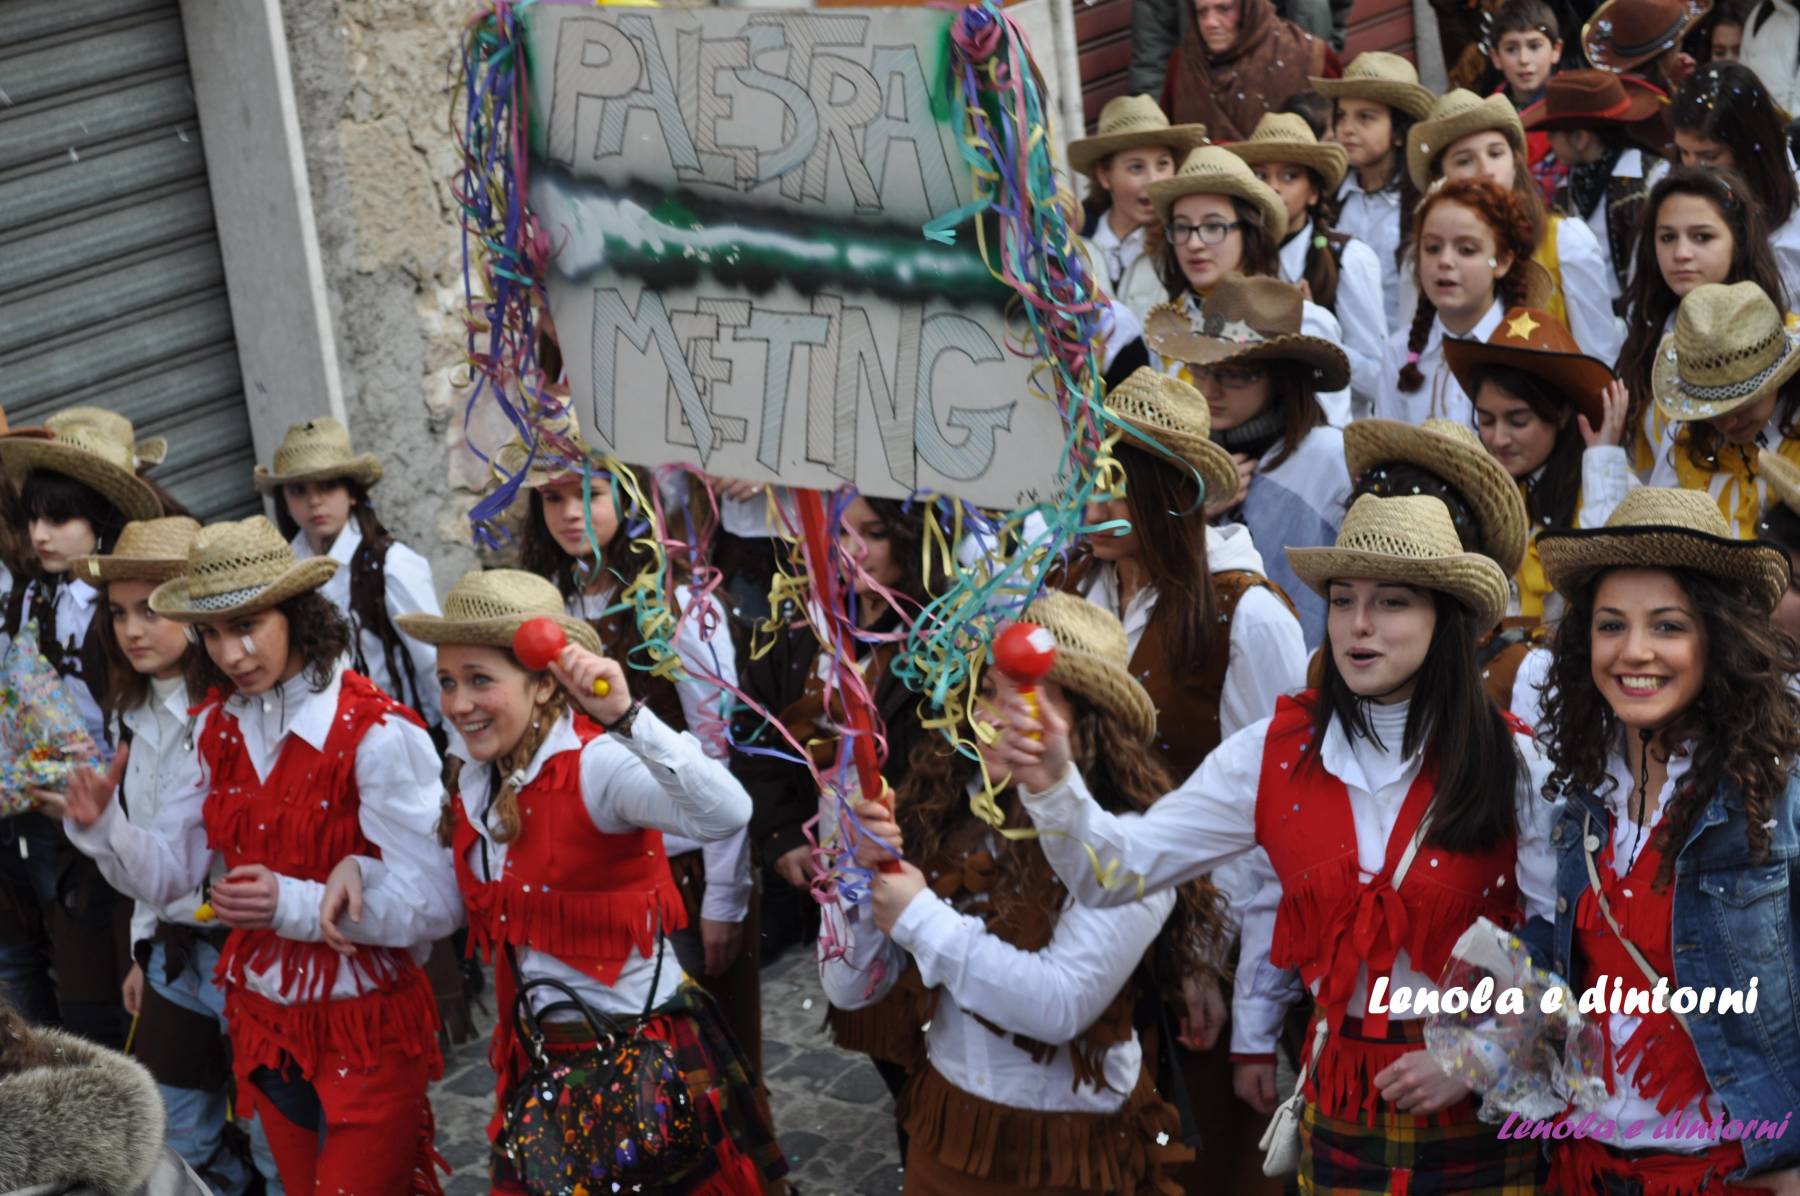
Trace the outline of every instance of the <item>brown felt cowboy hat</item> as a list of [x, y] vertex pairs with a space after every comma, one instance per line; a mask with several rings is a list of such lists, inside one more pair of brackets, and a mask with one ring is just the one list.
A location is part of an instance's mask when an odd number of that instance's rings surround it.
[[1608, 0], [1596, 9], [1581, 31], [1581, 42], [1588, 61], [1602, 70], [1622, 73], [1677, 47], [1688, 30], [1712, 9], [1712, 0]]
[[1603, 527], [1592, 529], [1547, 529], [1539, 535], [1538, 546], [1546, 577], [1564, 596], [1602, 570], [1613, 568], [1687, 569], [1743, 583], [1766, 610], [1772, 610], [1789, 584], [1790, 562], [1785, 551], [1766, 541], [1736, 539], [1713, 497], [1703, 490], [1639, 487], [1622, 499]]
[[1178, 162], [1191, 150], [1207, 142], [1206, 126], [1199, 124], [1173, 125], [1152, 96], [1116, 96], [1102, 108], [1094, 136], [1071, 141], [1067, 152], [1071, 170], [1091, 176], [1096, 167], [1109, 156], [1129, 149], [1161, 146], [1169, 148]]
[[1249, 139], [1225, 145], [1227, 149], [1253, 167], [1272, 163], [1291, 164], [1312, 169], [1324, 179], [1327, 194], [1335, 193], [1348, 169], [1346, 152], [1338, 144], [1319, 142], [1303, 116], [1283, 113], [1266, 113], [1260, 118]]
[[1191, 151], [1173, 177], [1151, 184], [1147, 191], [1160, 219], [1166, 226], [1171, 220], [1171, 208], [1176, 201], [1188, 195], [1220, 195], [1244, 199], [1258, 211], [1263, 226], [1277, 244], [1286, 233], [1286, 206], [1273, 190], [1256, 178], [1242, 158], [1220, 146], [1206, 145]]
[[1298, 577], [1324, 598], [1333, 580], [1369, 580], [1397, 583], [1446, 593], [1470, 608], [1480, 628], [1494, 627], [1505, 613], [1510, 594], [1509, 580], [1498, 564], [1486, 555], [1464, 551], [1446, 505], [1435, 496], [1378, 497], [1367, 493], [1358, 498], [1347, 513], [1333, 547], [1286, 548], [1289, 564]]
[[1526, 307], [1511, 307], [1486, 342], [1452, 339], [1444, 341], [1444, 357], [1464, 393], [1474, 396], [1476, 373], [1485, 366], [1503, 366], [1519, 370], [1545, 382], [1574, 406], [1597, 429], [1604, 420], [1603, 390], [1617, 378], [1612, 369], [1600, 360], [1584, 354], [1566, 326], [1543, 310]]
[[23, 430], [0, 439], [0, 471], [20, 480], [35, 469], [60, 474], [86, 485], [117, 507], [129, 520], [154, 519], [162, 514], [162, 502], [153, 488], [138, 476], [138, 456], [129, 421], [121, 417], [96, 421], [73, 419], [64, 411], [46, 421], [47, 437]]
[[1348, 386], [1350, 371], [1344, 350], [1329, 341], [1302, 333], [1303, 299], [1299, 288], [1274, 278], [1233, 275], [1222, 277], [1194, 312], [1183, 304], [1164, 304], [1151, 309], [1145, 320], [1145, 343], [1159, 355], [1204, 367], [1263, 360], [1295, 362], [1311, 367], [1315, 390], [1332, 391]]
[[120, 581], [164, 582], [180, 574], [186, 568], [190, 549], [202, 526], [195, 520], [181, 515], [131, 522], [125, 525], [112, 552], [75, 558], [70, 565], [71, 576], [96, 584]]
[[290, 427], [275, 452], [271, 467], [256, 466], [253, 471], [253, 483], [262, 493], [271, 493], [290, 483], [345, 479], [369, 488], [383, 477], [382, 463], [372, 454], [355, 454], [347, 429], [335, 418], [323, 417]]
[[157, 587], [149, 599], [153, 612], [184, 622], [224, 620], [265, 611], [292, 597], [321, 587], [336, 571], [339, 563], [327, 556], [297, 560], [289, 544], [265, 517], [258, 515], [245, 520], [222, 522], [205, 527], [194, 537], [182, 572]]
[[1692, 290], [1680, 302], [1674, 331], [1663, 338], [1653, 365], [1652, 390], [1658, 410], [1670, 420], [1685, 422], [1713, 419], [1744, 407], [1780, 387], [1800, 369], [1800, 329], [1790, 329], [1768, 294], [1754, 280], [1731, 284], [1706, 284]]
[[596, 653], [602, 651], [597, 635], [590, 623], [568, 616], [562, 595], [555, 585], [537, 574], [511, 569], [474, 570], [464, 575], [445, 596], [442, 615], [419, 613], [399, 615], [394, 622], [406, 635], [433, 645], [455, 644], [497, 647], [510, 650], [517, 630], [527, 621], [542, 617], [556, 622], [570, 640]]
[[1516, 110], [1506, 96], [1497, 94], [1483, 98], [1468, 90], [1459, 88], [1452, 90], [1436, 101], [1427, 117], [1413, 126], [1407, 136], [1407, 167], [1414, 186], [1422, 193], [1429, 188], [1433, 163], [1455, 143], [1477, 132], [1494, 131], [1502, 133], [1522, 159], [1527, 153], [1525, 132]]
[[1240, 477], [1229, 453], [1210, 439], [1210, 409], [1204, 397], [1189, 384], [1142, 366], [1107, 394], [1103, 408], [1127, 427], [1127, 437], [1149, 451], [1184, 462], [1197, 472], [1204, 487], [1204, 501], [1210, 505], [1235, 495]]
[[1593, 129], [1609, 125], [1620, 126], [1639, 144], [1660, 154], [1670, 140], [1663, 93], [1643, 80], [1602, 70], [1588, 69], [1555, 73], [1546, 85], [1544, 96], [1520, 113], [1522, 125], [1529, 131], [1545, 131]]
[[1308, 80], [1315, 91], [1331, 99], [1348, 98], [1360, 99], [1385, 105], [1418, 120], [1428, 114], [1436, 98], [1432, 91], [1420, 84], [1415, 66], [1405, 58], [1385, 51], [1367, 51], [1358, 55], [1345, 69], [1340, 79], [1313, 77]]
[[1495, 560], [1509, 576], [1517, 571], [1526, 549], [1528, 517], [1519, 485], [1465, 424], [1433, 417], [1418, 425], [1386, 419], [1366, 418], [1353, 421], [1343, 429], [1346, 466], [1352, 478], [1361, 477], [1379, 465], [1404, 462], [1435, 474], [1464, 497], [1476, 516], [1483, 552]]

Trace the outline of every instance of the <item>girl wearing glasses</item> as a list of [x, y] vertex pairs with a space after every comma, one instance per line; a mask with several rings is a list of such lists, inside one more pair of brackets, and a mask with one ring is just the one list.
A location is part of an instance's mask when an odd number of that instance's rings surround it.
[[[1327, 425], [1316, 393], [1345, 386], [1350, 372], [1345, 353], [1330, 341], [1304, 333], [1300, 289], [1275, 279], [1224, 276], [1193, 309], [1171, 304], [1154, 309], [1146, 323], [1146, 342], [1171, 375], [1190, 382], [1206, 397], [1213, 440], [1233, 455], [1240, 482], [1233, 508], [1258, 545], [1326, 545], [1334, 541], [1350, 492], [1341, 431]], [[1309, 650], [1324, 637], [1324, 601], [1301, 585], [1282, 557], [1267, 558], [1268, 574], [1295, 602]], [[1210, 515], [1222, 514], [1217, 495], [1207, 495]]]
[[[1287, 207], [1271, 189], [1257, 179], [1243, 160], [1220, 146], [1203, 146], [1190, 153], [1174, 177], [1151, 185], [1148, 192], [1162, 226], [1154, 247], [1158, 275], [1172, 307], [1196, 320], [1202, 301], [1219, 281], [1231, 273], [1280, 279], [1279, 245], [1287, 230]], [[1348, 422], [1351, 414], [1348, 374], [1316, 397], [1328, 423], [1337, 428]], [[1335, 344], [1344, 340], [1337, 318], [1323, 308], [1307, 301], [1303, 306], [1304, 333]], [[1193, 383], [1194, 379], [1152, 356], [1151, 365]], [[1156, 347], [1145, 339], [1154, 356]]]

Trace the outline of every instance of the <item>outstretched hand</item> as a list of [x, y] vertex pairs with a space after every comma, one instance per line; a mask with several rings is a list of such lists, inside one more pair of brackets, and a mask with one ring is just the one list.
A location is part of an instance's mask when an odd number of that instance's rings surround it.
[[129, 745], [122, 745], [104, 775], [89, 767], [79, 767], [70, 772], [66, 789], [61, 791], [40, 789], [33, 791], [46, 814], [71, 821], [81, 828], [90, 827], [99, 820], [122, 782], [129, 756]]
[[1069, 724], [1053, 710], [1041, 702], [1036, 716], [1022, 697], [1015, 695], [999, 705], [1003, 721], [998, 747], [998, 756], [1010, 770], [1015, 782], [1035, 792], [1046, 792], [1063, 780], [1070, 767]]

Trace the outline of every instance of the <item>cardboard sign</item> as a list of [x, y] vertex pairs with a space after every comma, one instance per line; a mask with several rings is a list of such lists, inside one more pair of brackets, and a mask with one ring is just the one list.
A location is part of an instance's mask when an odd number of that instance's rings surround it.
[[1023, 330], [1008, 331], [1005, 309], [1013, 294], [988, 273], [966, 224], [952, 246], [924, 238], [921, 225], [967, 205], [973, 191], [944, 87], [952, 13], [928, 9], [798, 11], [612, 8], [539, 4], [527, 10], [533, 153], [530, 202], [555, 249], [550, 304], [577, 408], [595, 444], [636, 465], [688, 461], [713, 474], [823, 489], [849, 483], [866, 493], [899, 498], [924, 489], [1008, 509], [1050, 497], [1065, 435], [1054, 406], [1028, 389], [1036, 359], [1016, 352]]

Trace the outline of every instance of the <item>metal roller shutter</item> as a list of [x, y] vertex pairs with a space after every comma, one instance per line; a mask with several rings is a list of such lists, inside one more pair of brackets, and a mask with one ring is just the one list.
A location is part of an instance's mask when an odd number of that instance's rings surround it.
[[203, 520], [248, 515], [262, 508], [249, 482], [254, 454], [176, 0], [0, 0], [0, 403], [14, 427], [31, 424], [63, 407], [84, 403], [115, 409], [132, 419], [140, 434], [168, 436], [170, 457], [153, 475]]

